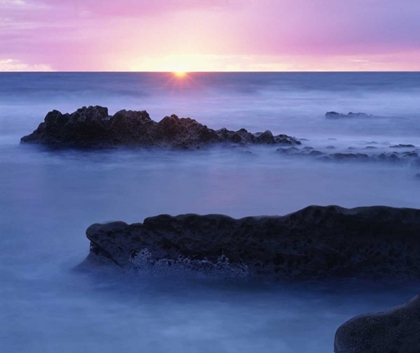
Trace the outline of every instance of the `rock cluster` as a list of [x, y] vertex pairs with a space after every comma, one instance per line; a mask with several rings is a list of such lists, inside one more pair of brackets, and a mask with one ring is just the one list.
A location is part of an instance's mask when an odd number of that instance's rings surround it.
[[340, 326], [336, 333], [334, 348], [335, 353], [377, 353], [381, 352], [398, 353], [416, 353], [420, 352], [420, 297], [417, 296], [409, 302], [399, 307], [386, 311], [358, 316], [352, 319]]
[[297, 212], [284, 216], [249, 217], [236, 219], [221, 215], [208, 215], [204, 216], [189, 214], [176, 216], [162, 215], [145, 219], [143, 223], [129, 224], [122, 222], [94, 224], [87, 229], [87, 237], [91, 243], [91, 250], [87, 262], [96, 258], [108, 258], [121, 267], [131, 267], [133, 258], [140, 252], [146, 249], [156, 261], [163, 259], [176, 259], [180, 256], [214, 261], [222, 255], [227, 257], [231, 263], [241, 263], [248, 266], [250, 274], [273, 276], [277, 278], [308, 278], [351, 277], [420, 278], [420, 254], [417, 250], [420, 246], [420, 210], [377, 206], [347, 209], [336, 206], [323, 207], [319, 206], [311, 206]]
[[63, 114], [55, 109], [46, 115], [45, 119], [33, 133], [22, 138], [20, 142], [42, 144], [57, 148], [107, 148], [120, 146], [129, 147], [153, 147], [183, 149], [194, 149], [215, 144], [273, 144], [298, 145], [302, 143], [295, 138], [285, 135], [273, 135], [270, 131], [254, 134], [244, 129], [237, 131], [232, 131], [225, 129], [213, 130], [191, 118], [179, 118], [175, 115], [167, 116], [159, 122], [154, 122], [146, 111], [130, 111], [122, 110], [110, 117], [107, 108], [98, 106], [82, 108], [71, 114]]
[[356, 113], [350, 112], [347, 114], [340, 113], [333, 111], [329, 111], [331, 112], [327, 112], [325, 115], [326, 118], [334, 119], [347, 118], [370, 118], [374, 116], [363, 113]]
[[[323, 152], [308, 146], [301, 148], [294, 146], [289, 146], [287, 147], [281, 147], [276, 150], [276, 153], [286, 156], [301, 157], [311, 157], [323, 161], [350, 162], [374, 162], [389, 163], [410, 165], [416, 167], [420, 166], [420, 150], [416, 148], [410, 151], [397, 152], [395, 151], [391, 152], [365, 153], [365, 150], [375, 150], [376, 148], [372, 146], [365, 147], [364, 150], [358, 150], [355, 148], [349, 148], [350, 152]], [[326, 148], [333, 151], [333, 148]]]

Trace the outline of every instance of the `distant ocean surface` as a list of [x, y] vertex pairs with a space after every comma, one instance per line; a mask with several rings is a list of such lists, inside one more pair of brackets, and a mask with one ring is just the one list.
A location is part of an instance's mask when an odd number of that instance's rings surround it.
[[[191, 117], [214, 128], [226, 127], [238, 129], [242, 127], [251, 130], [269, 129], [274, 132], [302, 135], [328, 135], [364, 136], [369, 135], [397, 137], [419, 136], [419, 123], [420, 73], [191, 73], [181, 79], [170, 73], [1, 73], [0, 78], [0, 101], [2, 112], [0, 123], [2, 133], [27, 132], [22, 126], [22, 120], [35, 119], [27, 128], [32, 129], [48, 111], [53, 109], [70, 112], [84, 105], [106, 105], [112, 113], [120, 109], [147, 110], [154, 120], [159, 120], [166, 115], [176, 114], [185, 117]], [[362, 123], [328, 122], [323, 118], [326, 111], [351, 112], [362, 112], [382, 117], [382, 120]]]
[[[316, 160], [286, 157], [275, 152], [277, 147], [249, 147], [252, 157], [235, 149], [214, 149], [199, 151], [50, 151], [37, 146], [19, 145], [20, 138], [32, 132], [51, 109], [71, 112], [83, 106], [100, 105], [108, 107], [111, 114], [121, 109], [146, 110], [156, 122], [171, 114], [193, 118], [211, 128], [247, 129], [252, 132], [270, 130], [276, 134], [284, 133], [302, 139], [303, 144], [324, 152], [358, 150], [374, 147], [368, 154], [391, 151], [391, 145], [406, 144], [415, 146], [403, 150], [419, 152], [420, 144], [420, 73], [190, 73], [181, 78], [171, 73], [0, 73], [0, 351], [26, 353], [87, 352], [214, 353], [254, 352], [279, 353], [324, 353], [333, 351], [333, 339], [336, 328], [352, 316], [401, 304], [419, 292], [419, 284], [395, 286], [348, 280], [341, 283], [278, 283], [228, 280], [220, 277], [190, 276], [180, 278], [170, 273], [159, 275], [102, 271], [82, 274], [71, 271], [89, 252], [89, 244], [83, 233], [91, 223], [113, 220], [140, 222], [146, 217], [164, 213], [221, 213], [236, 217], [269, 214], [283, 215], [312, 204], [351, 207], [377, 205], [420, 208], [420, 181], [415, 176], [420, 170], [418, 165], [383, 163], [328, 163]], [[373, 117], [329, 119], [324, 116], [327, 111], [367, 113]]]

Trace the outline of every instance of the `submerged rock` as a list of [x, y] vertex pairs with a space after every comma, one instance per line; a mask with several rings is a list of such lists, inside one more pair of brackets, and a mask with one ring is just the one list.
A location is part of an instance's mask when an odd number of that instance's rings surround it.
[[358, 316], [348, 321], [338, 328], [335, 337], [335, 353], [377, 353], [381, 352], [398, 353], [416, 353], [420, 352], [420, 297], [417, 296], [409, 302], [399, 307], [384, 312], [369, 314]]
[[23, 137], [20, 142], [42, 144], [57, 148], [105, 148], [122, 146], [129, 147], [154, 147], [184, 149], [194, 149], [214, 144], [273, 144], [298, 145], [302, 143], [295, 138], [285, 135], [273, 135], [269, 130], [259, 134], [253, 134], [244, 129], [237, 131], [232, 131], [225, 129], [213, 130], [191, 118], [179, 118], [175, 115], [167, 116], [159, 122], [154, 122], [146, 111], [131, 111], [121, 110], [111, 117], [108, 113], [108, 109], [100, 106], [82, 107], [72, 114], [63, 114], [56, 110], [49, 112], [44, 121], [32, 134]]
[[[296, 154], [298, 154], [302, 151], [295, 147], [290, 147], [284, 148], [284, 147], [282, 148], [278, 148], [276, 151], [277, 153], [282, 154], [291, 155]], [[307, 151], [306, 149], [305, 151]]]
[[406, 277], [420, 278], [420, 254], [417, 250], [420, 246], [420, 210], [377, 206], [348, 209], [336, 206], [323, 207], [319, 206], [311, 206], [297, 212], [284, 216], [247, 217], [240, 219], [235, 219], [222, 215], [208, 215], [204, 216], [189, 214], [176, 216], [162, 215], [145, 219], [143, 223], [128, 224], [121, 222], [94, 224], [88, 228], [86, 234], [91, 243], [91, 250], [85, 265], [98, 256], [107, 258], [114, 263], [123, 267], [132, 267], [134, 258], [146, 249], [153, 261], [177, 259], [181, 256], [197, 260], [216, 261], [222, 255], [228, 258], [232, 264], [243, 264], [247, 266], [251, 275], [261, 275], [284, 278], [371, 277], [396, 278]]
[[329, 158], [336, 161], [356, 161], [354, 160], [361, 161], [367, 161], [369, 160], [369, 156], [367, 154], [361, 153], [334, 153], [329, 155]]

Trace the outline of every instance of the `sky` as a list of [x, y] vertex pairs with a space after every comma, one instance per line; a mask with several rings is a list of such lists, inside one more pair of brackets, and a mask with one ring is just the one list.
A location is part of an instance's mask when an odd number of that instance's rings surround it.
[[420, 0], [0, 0], [0, 71], [260, 71], [420, 71]]

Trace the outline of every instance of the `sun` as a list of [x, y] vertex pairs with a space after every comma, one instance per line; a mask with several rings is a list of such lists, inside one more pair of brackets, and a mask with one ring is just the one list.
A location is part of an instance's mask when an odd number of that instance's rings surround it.
[[185, 77], [187, 74], [187, 72], [185, 71], [176, 71], [172, 73], [176, 76], [176, 77], [181, 78]]

